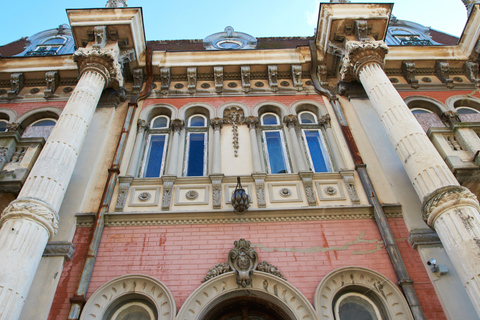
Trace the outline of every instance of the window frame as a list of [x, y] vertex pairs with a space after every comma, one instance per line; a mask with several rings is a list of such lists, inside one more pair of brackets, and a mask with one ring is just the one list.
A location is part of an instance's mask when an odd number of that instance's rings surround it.
[[375, 302], [371, 300], [368, 296], [355, 292], [350, 291], [342, 294], [336, 299], [333, 308], [334, 314], [336, 319], [341, 320], [339, 312], [341, 302], [346, 299], [352, 297], [356, 297], [361, 299], [367, 302], [373, 309], [377, 318], [377, 319], [374, 320], [382, 320], [383, 318], [382, 314], [380, 310], [380, 309]]
[[[186, 130], [185, 145], [184, 153], [183, 174], [184, 177], [201, 177], [207, 176], [208, 170], [208, 147], [209, 143], [208, 126], [208, 119], [205, 115], [196, 113], [192, 115], [188, 118]], [[191, 156], [189, 151], [191, 144], [191, 134], [199, 134], [203, 135], [204, 146], [203, 147], [203, 166], [202, 175], [188, 175], [190, 159]], [[198, 116], [204, 119], [204, 126], [192, 126], [191, 120]]]
[[[299, 124], [304, 125], [318, 125], [318, 118], [315, 114], [315, 113], [308, 111], [303, 111], [298, 114], [298, 116]], [[302, 115], [305, 114], [309, 114], [313, 116], [314, 120], [314, 122], [312, 123], [303, 123], [302, 119]]]
[[[164, 173], [166, 162], [167, 151], [170, 138], [169, 129], [170, 131], [170, 117], [163, 115], [154, 117], [150, 122], [150, 125], [146, 133], [147, 137], [144, 144], [141, 164], [140, 171], [138, 176], [141, 178], [156, 178], [161, 177]], [[145, 177], [149, 163], [151, 147], [152, 136], [165, 136], [164, 146], [162, 151], [162, 155], [160, 169], [158, 177]], [[155, 120], [160, 117], [167, 118], [167, 123], [166, 127], [155, 128], [151, 128], [151, 126]]]
[[[326, 141], [325, 137], [322, 131], [322, 129], [318, 128], [301, 128], [302, 137], [307, 156], [307, 158], [311, 170], [316, 173], [329, 172], [334, 172], [333, 167], [334, 168], [328, 147]], [[322, 154], [321, 155], [324, 161], [327, 171], [316, 171], [310, 148], [305, 133], [305, 131], [317, 132], [319, 136], [318, 138], [319, 144], [320, 150], [321, 148]]]
[[[467, 106], [457, 106], [459, 107], [455, 107], [455, 112], [456, 110], [457, 114], [479, 114], [480, 112], [480, 111], [474, 108]], [[459, 113], [458, 110], [461, 109], [466, 110], [473, 111], [471, 112], [463, 113]]]
[[[289, 154], [287, 147], [284, 129], [278, 114], [271, 112], [264, 112], [260, 117], [260, 124], [262, 143], [263, 153], [265, 157], [266, 168], [268, 174], [277, 174], [292, 173], [292, 166], [290, 161]], [[285, 165], [285, 173], [276, 173], [272, 172], [271, 164], [270, 160], [271, 156], [268, 150], [268, 147], [266, 133], [269, 132], [278, 132], [282, 149], [282, 154]], [[275, 117], [277, 124], [264, 124], [264, 118], [268, 115], [272, 115]]]

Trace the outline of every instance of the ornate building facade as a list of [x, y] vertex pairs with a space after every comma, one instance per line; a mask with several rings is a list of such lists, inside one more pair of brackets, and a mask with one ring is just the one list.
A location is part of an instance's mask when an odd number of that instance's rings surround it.
[[479, 196], [480, 109], [479, 76], [480, 4], [464, 1], [470, 16], [460, 39], [409, 21], [399, 20], [391, 14], [392, 4], [357, 4], [341, 1], [320, 4], [316, 33], [313, 37], [257, 38], [229, 27], [202, 40], [145, 41], [142, 9], [126, 7], [126, 1], [109, 1], [106, 8], [66, 10], [70, 23], [0, 47], [0, 202], [3, 211], [0, 220], [0, 319], [126, 319], [478, 319], [480, 314], [480, 231]]

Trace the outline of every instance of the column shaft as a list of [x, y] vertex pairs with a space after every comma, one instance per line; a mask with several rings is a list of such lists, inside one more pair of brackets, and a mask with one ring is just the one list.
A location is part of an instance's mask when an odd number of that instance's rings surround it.
[[212, 173], [215, 174], [221, 173], [221, 143], [220, 130], [220, 126], [214, 128], [214, 135], [213, 156], [213, 160]]
[[136, 138], [134, 144], [134, 148], [132, 154], [131, 160], [128, 167], [127, 172], [127, 176], [137, 177], [140, 159], [142, 153], [142, 149], [144, 140], [144, 134], [146, 127], [146, 123], [141, 123], [143, 122], [139, 121], [137, 127], [137, 133]]
[[171, 149], [169, 153], [169, 159], [167, 171], [166, 171], [168, 175], [172, 175], [176, 176], [177, 174], [178, 164], [179, 160], [178, 157], [179, 145], [179, 141], [180, 129], [178, 129], [178, 131], [175, 127], [173, 131], [173, 136], [171, 145]]
[[249, 129], [251, 144], [252, 157], [253, 169], [254, 173], [258, 173], [262, 171], [261, 169], [260, 160], [259, 148], [258, 147], [255, 125], [249, 125]]
[[307, 171], [307, 169], [304, 158], [303, 153], [300, 148], [299, 142], [296, 134], [294, 125], [288, 125], [288, 130], [292, 144], [293, 154], [297, 168], [298, 172], [305, 171]]

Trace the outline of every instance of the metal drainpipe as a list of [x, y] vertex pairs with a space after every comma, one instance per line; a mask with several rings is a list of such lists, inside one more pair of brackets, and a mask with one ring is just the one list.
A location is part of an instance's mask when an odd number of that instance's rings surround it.
[[311, 75], [315, 90], [320, 94], [325, 95], [329, 100], [333, 107], [336, 117], [339, 122], [351, 153], [354, 159], [357, 171], [369, 201], [374, 210], [374, 217], [378, 228], [396, 274], [399, 284], [403, 291], [415, 320], [426, 319], [413, 286], [413, 280], [410, 278], [391, 230], [382, 207], [369, 176], [366, 167], [360, 155], [356, 144], [349, 127], [338, 99], [334, 93], [327, 89], [321, 87], [316, 71], [318, 65], [316, 48], [314, 42], [310, 41], [309, 46], [310, 46], [312, 66]]
[[116, 151], [113, 158], [112, 163], [108, 171], [108, 177], [104, 189], [101, 202], [96, 216], [93, 233], [85, 259], [83, 269], [76, 288], [74, 295], [70, 300], [71, 305], [68, 320], [75, 320], [79, 319], [83, 306], [86, 301], [85, 297], [89, 284], [98, 250], [104, 227], [104, 222], [105, 214], [108, 210], [119, 173], [119, 169], [125, 148], [125, 143], [132, 125], [135, 110], [138, 106], [138, 101], [146, 98], [151, 92], [153, 80], [152, 53], [152, 47], [147, 47], [146, 63], [147, 75], [147, 81], [145, 87], [142, 92], [132, 97], [128, 105], [128, 109], [124, 121], [121, 134], [118, 140]]

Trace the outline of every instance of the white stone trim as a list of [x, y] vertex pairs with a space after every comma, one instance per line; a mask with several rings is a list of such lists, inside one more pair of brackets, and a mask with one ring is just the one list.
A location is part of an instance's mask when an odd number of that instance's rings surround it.
[[335, 319], [333, 302], [338, 293], [345, 290], [349, 286], [353, 288], [364, 287], [365, 291], [376, 296], [377, 300], [381, 302], [389, 315], [389, 319], [402, 320], [414, 320], [406, 300], [398, 287], [390, 280], [381, 274], [368, 268], [358, 267], [344, 267], [335, 270], [326, 275], [317, 287], [314, 298], [314, 304], [318, 314], [318, 319]]
[[317, 112], [313, 112], [318, 117], [316, 118], [320, 118], [328, 113], [326, 106], [322, 103], [318, 101], [314, 100], [310, 100], [305, 99], [301, 100], [297, 100], [294, 102], [289, 106], [290, 114], [292, 114], [296, 115], [303, 111], [311, 111], [310, 109], [311, 108], [302, 108], [303, 105], [309, 105], [315, 108]]
[[246, 289], [236, 283], [236, 277], [234, 272], [229, 272], [216, 277], [206, 282], [200, 286], [190, 295], [182, 306], [176, 318], [178, 320], [194, 320], [199, 319], [212, 307], [217, 303], [231, 296], [240, 296], [243, 294], [246, 296], [254, 295], [272, 302], [286, 312], [292, 319], [305, 320], [316, 320], [317, 318], [314, 310], [310, 303], [301, 292], [288, 282], [280, 278], [264, 272], [255, 271], [252, 276], [252, 283]]
[[[283, 117], [289, 114], [289, 108], [283, 104], [275, 101], [264, 101], [255, 105], [251, 110], [251, 114], [256, 117], [259, 117], [259, 110], [263, 107], [267, 106], [271, 106], [273, 107], [277, 110], [276, 114], [280, 116], [280, 119], [283, 119]], [[270, 110], [266, 111], [262, 111], [261, 114], [268, 112], [273, 112]], [[278, 114], [278, 111], [280, 111], [280, 114]]]
[[106, 283], [96, 290], [84, 306], [80, 320], [95, 319], [103, 319], [104, 314], [111, 305], [118, 299], [124, 296], [132, 294], [140, 296], [151, 302], [155, 308], [160, 319], [165, 320], [173, 320], [175, 317], [176, 306], [172, 295], [169, 289], [160, 281], [150, 276], [136, 274], [134, 275], [127, 275], [116, 278]]

